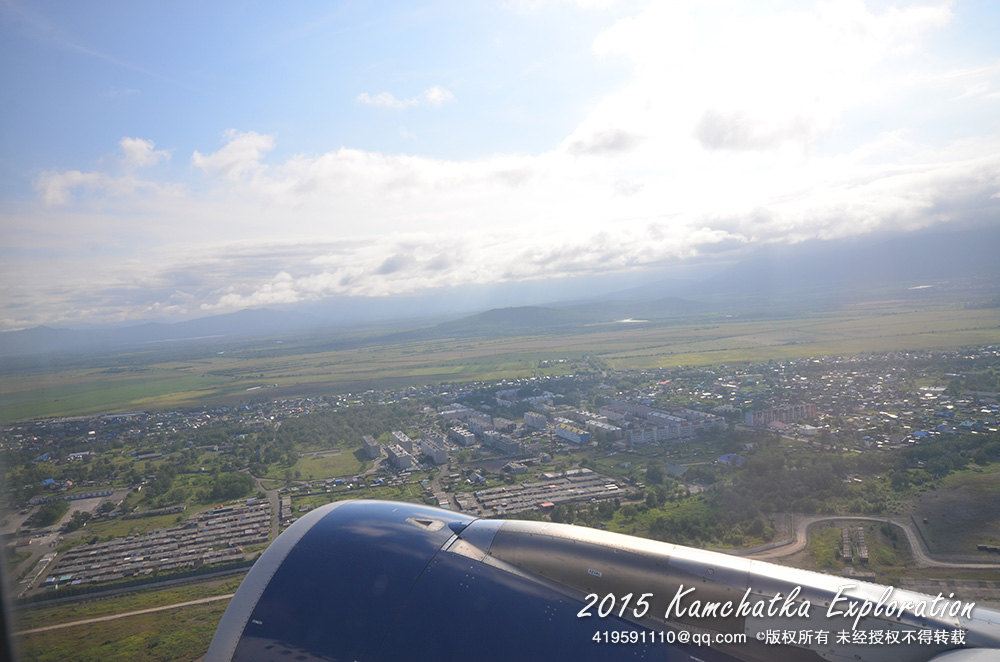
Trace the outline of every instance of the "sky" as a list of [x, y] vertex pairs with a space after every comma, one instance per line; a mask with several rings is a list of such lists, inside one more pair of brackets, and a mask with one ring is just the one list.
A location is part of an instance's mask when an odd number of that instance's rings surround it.
[[82, 3], [0, 1], [0, 329], [186, 319], [254, 307], [280, 306], [343, 297], [389, 297], [500, 283], [540, 282], [633, 273], [730, 255], [750, 247], [1000, 220], [1000, 5], [990, 1], [918, 2], [653, 2], [511, 0], [494, 2]]

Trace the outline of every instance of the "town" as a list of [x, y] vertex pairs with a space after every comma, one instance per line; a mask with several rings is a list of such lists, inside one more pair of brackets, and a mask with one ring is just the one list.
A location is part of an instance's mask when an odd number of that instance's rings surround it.
[[[962, 469], [969, 460], [983, 466], [1000, 459], [1000, 347], [990, 346], [951, 352], [907, 352], [642, 371], [590, 371], [580, 374], [252, 401], [203, 409], [117, 412], [98, 416], [25, 421], [2, 429], [7, 513], [2, 530], [5, 551], [20, 599], [36, 600], [106, 587], [144, 585], [175, 578], [243, 571], [281, 530], [314, 507], [344, 498], [383, 498], [422, 502], [482, 517], [520, 517], [572, 522], [726, 550], [776, 544], [785, 512], [889, 514], [899, 507], [892, 496]], [[863, 529], [842, 530], [835, 545], [840, 563], [869, 562]], [[996, 538], [986, 534], [958, 556], [995, 558]], [[787, 472], [766, 474], [772, 464], [782, 462]]]

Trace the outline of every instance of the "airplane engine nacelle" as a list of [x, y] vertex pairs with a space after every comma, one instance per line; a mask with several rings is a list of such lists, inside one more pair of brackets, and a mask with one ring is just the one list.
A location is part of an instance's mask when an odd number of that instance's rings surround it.
[[[1000, 613], [976, 608], [972, 619], [901, 616], [861, 618], [856, 629], [963, 629], [964, 643], [873, 645], [837, 644], [835, 632], [853, 627], [853, 619], [825, 618], [827, 607], [839, 591], [844, 605], [874, 602], [886, 587], [863, 583], [844, 591], [851, 580], [726, 555], [575, 526], [528, 521], [479, 519], [430, 506], [382, 501], [342, 501], [318, 508], [303, 516], [273, 542], [248, 573], [220, 622], [205, 660], [539, 660], [635, 659], [724, 661], [741, 660], [881, 660], [978, 659], [1000, 654]], [[682, 587], [696, 589], [686, 597], [719, 603], [771, 599], [777, 592], [786, 595], [799, 585], [799, 599], [812, 603], [813, 617], [731, 615], [666, 617], [665, 607]], [[770, 628], [808, 629], [831, 631], [827, 643], [802, 646], [770, 644], [760, 635]], [[610, 612], [589, 594], [599, 597], [614, 596]], [[902, 597], [931, 598], [908, 591]]]

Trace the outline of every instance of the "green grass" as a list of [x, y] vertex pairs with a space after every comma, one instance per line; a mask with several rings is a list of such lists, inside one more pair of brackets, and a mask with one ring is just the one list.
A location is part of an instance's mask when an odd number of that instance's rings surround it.
[[369, 499], [392, 500], [419, 503], [423, 503], [423, 490], [418, 483], [409, 483], [399, 486], [384, 486], [340, 491], [316, 495], [300, 497], [293, 496], [293, 508], [298, 509], [301, 505], [313, 508], [330, 502], [348, 499]]
[[13, 638], [22, 660], [55, 661], [68, 660], [102, 662], [122, 660], [195, 660], [206, 653], [217, 624], [228, 603], [225, 599], [205, 604], [60, 629]]
[[913, 501], [914, 518], [932, 553], [981, 557], [985, 560], [993, 560], [997, 556], [975, 550], [978, 543], [1000, 545], [1000, 474], [1000, 462], [983, 467], [956, 472], [946, 477], [933, 487], [918, 494]]
[[931, 349], [995, 343], [1000, 337], [1000, 313], [994, 310], [903, 310], [889, 313], [828, 314], [795, 319], [708, 325], [696, 328], [682, 327], [670, 332], [650, 335], [650, 343], [644, 348], [602, 355], [613, 367], [621, 368], [660, 367], [678, 365], [698, 365], [878, 351]]
[[68, 540], [75, 540], [75, 544], [79, 544], [96, 536], [102, 539], [114, 538], [145, 533], [153, 530], [177, 526], [179, 522], [187, 519], [218, 504], [189, 504], [187, 508], [181, 513], [159, 515], [129, 519], [119, 518], [88, 523], [85, 527], [79, 530], [74, 537]]
[[266, 477], [273, 479], [283, 479], [286, 470], [297, 471], [301, 480], [312, 480], [339, 477], [358, 474], [362, 469], [363, 465], [355, 456], [353, 450], [344, 449], [338, 452], [317, 456], [308, 455], [300, 457], [296, 463], [290, 467], [275, 465], [269, 467]]
[[165, 403], [183, 393], [205, 395], [218, 387], [222, 380], [205, 375], [186, 374], [178, 375], [168, 370], [152, 369], [148, 376], [140, 378], [125, 378], [92, 371], [79, 375], [52, 373], [27, 381], [23, 390], [6, 382], [0, 390], [0, 421], [58, 415], [67, 416], [134, 407], [138, 408], [149, 402]]
[[[696, 547], [728, 548], [753, 546], [766, 541], [742, 531], [737, 537], [732, 529], [716, 526], [718, 516], [706, 500], [698, 496], [693, 496], [663, 503], [661, 506], [645, 509], [638, 509], [634, 515], [629, 515], [624, 507], [618, 510], [607, 524], [608, 530], [631, 535]], [[656, 524], [658, 520], [667, 522], [667, 527], [657, 536]]]
[[[813, 525], [809, 530], [809, 538], [805, 550], [791, 557], [781, 559], [777, 563], [840, 575], [849, 565], [858, 571], [875, 573], [877, 581], [894, 585], [902, 576], [913, 577], [912, 555], [905, 533], [897, 527], [871, 522], [866, 523], [852, 520], [845, 520], [840, 522], [824, 522]], [[869, 552], [869, 563], [863, 564], [858, 561], [847, 563], [839, 557], [843, 527], [855, 528], [859, 526], [863, 528]], [[947, 573], [952, 574], [953, 570], [948, 568]], [[937, 574], [941, 574], [941, 569], [936, 569]]]
[[223, 579], [188, 583], [162, 589], [146, 589], [115, 596], [76, 601], [50, 606], [41, 606], [16, 610], [15, 630], [20, 631], [48, 625], [70, 622], [90, 618], [179, 603], [207, 597], [232, 593], [237, 589], [243, 578], [241, 574]]
[[7, 552], [6, 565], [8, 570], [12, 572], [21, 563], [31, 556], [30, 552], [25, 551], [21, 551], [16, 548], [12, 548]]
[[840, 559], [837, 552], [841, 544], [841, 529], [837, 527], [813, 527], [809, 536], [807, 550], [814, 568], [827, 572], [839, 570], [845, 566]]

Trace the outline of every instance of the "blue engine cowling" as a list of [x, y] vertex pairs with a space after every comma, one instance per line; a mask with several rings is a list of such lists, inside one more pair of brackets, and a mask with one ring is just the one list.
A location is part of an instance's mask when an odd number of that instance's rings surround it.
[[[438, 553], [476, 520], [484, 524], [471, 537], [479, 543], [496, 531], [498, 522], [414, 504], [379, 501], [344, 501], [317, 508], [298, 520], [265, 551], [241, 585], [221, 621], [205, 660], [406, 660], [655, 659], [690, 659], [683, 647], [658, 644], [618, 646], [593, 643], [596, 624], [575, 617], [582, 606], [580, 598], [522, 573], [458, 553]], [[642, 626], [614, 618], [601, 620], [601, 630], [646, 630]], [[734, 658], [701, 649], [693, 660], [728, 661]]]
[[[578, 618], [588, 594], [670, 596], [683, 587], [696, 587], [701, 600], [732, 601], [745, 594], [761, 599], [787, 594], [797, 586], [812, 605], [825, 606], [845, 588], [846, 579], [728, 555], [563, 524], [481, 519], [429, 506], [383, 501], [342, 501], [310, 511], [276, 539], [248, 573], [221, 620], [205, 660], [523, 660], [642, 660], [844, 662], [920, 662], [935, 658], [974, 662], [1000, 658], [1000, 613], [977, 607], [970, 619], [932, 618], [915, 613], [864, 617], [855, 628], [865, 630], [962, 629], [968, 639], [962, 644], [870, 646], [824, 642], [806, 646], [772, 645], [761, 642], [763, 632], [777, 628], [852, 628], [847, 621], [830, 622], [820, 614], [797, 623], [786, 618], [749, 616], [710, 620], [669, 618], [658, 608], [639, 619], [624, 611], [601, 618]], [[703, 636], [733, 632], [747, 639], [741, 643], [696, 645], [668, 635], [690, 630]], [[887, 587], [861, 582], [843, 594], [856, 604], [875, 604]], [[593, 641], [599, 631], [640, 642], [620, 644]], [[921, 601], [930, 596], [900, 590], [901, 598]]]

